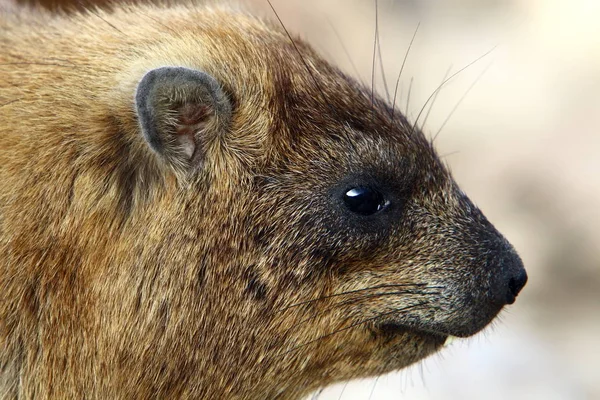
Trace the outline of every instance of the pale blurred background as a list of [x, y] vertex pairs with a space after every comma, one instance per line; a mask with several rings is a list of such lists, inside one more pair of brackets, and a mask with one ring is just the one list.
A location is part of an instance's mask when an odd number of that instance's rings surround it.
[[[496, 46], [493, 52], [462, 73], [441, 90], [424, 128], [427, 135], [434, 136], [467, 90], [483, 74], [443, 128], [435, 143], [462, 187], [520, 252], [530, 276], [529, 282], [515, 304], [503, 313], [500, 320], [483, 334], [455, 344], [415, 367], [374, 380], [366, 380], [328, 388], [315, 398], [322, 400], [415, 399], [546, 399], [600, 399], [600, 143], [600, 0], [379, 0], [379, 30], [385, 75], [391, 92], [415, 27], [421, 23], [401, 79], [398, 104], [405, 113], [408, 89], [412, 77], [413, 81], [408, 114], [413, 121], [427, 98], [441, 82], [450, 67], [450, 75]], [[375, 0], [271, 0], [289, 30], [299, 34], [346, 71], [370, 85], [375, 23]], [[377, 65], [377, 90], [385, 96], [380, 70]], [[255, 0], [258, 6], [270, 14], [266, 0]]]

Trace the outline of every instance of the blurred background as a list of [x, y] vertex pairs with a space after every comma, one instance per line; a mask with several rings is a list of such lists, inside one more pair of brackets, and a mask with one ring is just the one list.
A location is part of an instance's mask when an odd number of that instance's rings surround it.
[[[444, 79], [482, 56], [486, 56], [457, 75], [440, 90], [430, 111], [427, 106], [418, 121], [427, 135], [436, 138], [437, 149], [449, 165], [460, 185], [521, 254], [529, 274], [529, 282], [514, 305], [503, 312], [494, 325], [474, 338], [459, 341], [414, 367], [379, 378], [332, 386], [312, 397], [322, 400], [408, 399], [412, 400], [529, 399], [600, 399], [600, 172], [600, 0], [378, 0], [378, 14], [381, 61], [377, 58], [375, 81], [379, 94], [393, 96], [396, 80], [414, 31], [420, 25], [398, 86], [397, 105], [413, 122], [428, 99]], [[376, 13], [374, 0], [271, 0], [289, 30], [305, 38], [335, 64], [366, 83], [371, 84]], [[270, 17], [274, 17], [265, 0], [241, 0]], [[20, 0], [53, 3], [62, 0]]]
[[[452, 74], [492, 49], [491, 53], [452, 79], [439, 93], [423, 128], [428, 137], [437, 135], [436, 144], [461, 186], [522, 255], [530, 280], [514, 306], [505, 310], [494, 326], [472, 339], [462, 340], [412, 368], [373, 380], [359, 381], [328, 388], [315, 397], [321, 400], [416, 399], [600, 399], [600, 4], [598, 0], [378, 0], [380, 46], [385, 76], [391, 98], [400, 67], [415, 29], [421, 23], [400, 80], [397, 105], [412, 121], [447, 74]], [[375, 27], [375, 0], [271, 0], [289, 30], [301, 35], [337, 65], [370, 85]], [[378, 59], [375, 84], [380, 94], [387, 94]], [[265, 0], [252, 0], [267, 15], [273, 15]], [[418, 120], [425, 121], [428, 107]]]

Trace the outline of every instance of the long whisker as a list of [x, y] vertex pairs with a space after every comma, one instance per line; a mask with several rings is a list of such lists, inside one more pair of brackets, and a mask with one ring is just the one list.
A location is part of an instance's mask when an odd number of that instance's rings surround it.
[[[325, 314], [331, 311], [347, 305], [358, 303], [364, 300], [372, 298], [378, 298], [386, 296], [394, 296], [407, 294], [414, 295], [423, 295], [440, 294], [439, 290], [428, 292], [424, 291], [404, 290], [406, 291], [382, 292], [384, 293], [369, 294], [363, 295], [357, 298], [348, 299], [334, 304], [320, 313], [316, 313], [300, 321], [293, 326], [285, 330], [282, 336], [286, 337], [290, 330], [295, 329], [304, 324], [315, 319], [320, 315]], [[443, 287], [428, 287], [425, 289], [443, 289]]]
[[404, 57], [398, 76], [395, 85], [392, 107], [391, 119], [393, 123], [394, 118], [396, 103], [399, 83], [405, 66], [405, 64], [411, 49], [420, 25], [420, 21], [416, 27]]
[[[291, 35], [285, 26], [279, 15], [270, 0], [266, 0], [281, 26], [300, 59], [304, 67], [309, 74], [316, 88], [319, 92], [322, 100], [328, 107], [332, 115], [336, 114], [335, 110], [331, 104], [327, 99], [326, 95], [313, 72], [307, 63], [304, 57], [297, 46]], [[354, 150], [355, 154], [358, 154], [358, 151], [350, 137], [347, 136], [347, 132], [343, 130], [342, 131], [347, 137], [348, 142], [351, 148]]]
[[[425, 116], [421, 125], [421, 130], [425, 126], [430, 114], [433, 107], [436, 101], [438, 96], [441, 91], [438, 91], [434, 97], [433, 98], [430, 104], [427, 112]], [[451, 64], [447, 70], [443, 78], [442, 77], [442, 82], [447, 78], [451, 70], [452, 66]]]
[[347, 58], [350, 63], [356, 78], [359, 79], [360, 75], [356, 66], [356, 65], [352, 59], [352, 58], [339, 33], [331, 21], [328, 17], [325, 17], [329, 25], [334, 33], [344, 52]]
[[381, 35], [378, 28], [377, 33], [377, 50], [379, 61], [380, 72], [382, 79], [387, 101], [389, 104], [391, 101], [391, 99], [385, 71], [383, 60], [381, 45]]
[[374, 36], [373, 55], [372, 60], [371, 83], [371, 103], [372, 111], [374, 108], [374, 101], [375, 73], [376, 53], [378, 38], [379, 37], [378, 30], [379, 29], [378, 22], [378, 0], [375, 0], [375, 31]]
[[457, 150], [455, 151], [454, 151], [440, 155], [440, 159], [443, 159], [452, 155], [460, 153], [460, 152], [461, 151]]
[[373, 317], [368, 318], [345, 327], [326, 334], [321, 336], [317, 338], [301, 344], [293, 348], [282, 353], [277, 354], [276, 357], [281, 357], [301, 349], [312, 344], [341, 332], [357, 327], [376, 320], [386, 316], [413, 309], [424, 305], [428, 303], [422, 302], [391, 311], [389, 312], [381, 313]]
[[312, 395], [311, 400], [318, 400], [320, 397], [323, 391], [323, 388], [320, 388], [319, 390]]
[[370, 290], [389, 288], [400, 287], [425, 287], [428, 285], [425, 283], [410, 283], [405, 284], [387, 284], [379, 285], [336, 293], [300, 302], [285, 306], [276, 312], [282, 312], [292, 308], [315, 302], [335, 297], [352, 294], [358, 293]]
[[91, 13], [97, 17], [105, 23], [123, 35], [125, 35], [124, 32], [119, 29], [113, 24], [104, 18], [99, 14], [98, 10], [92, 7], [89, 7], [80, 0], [77, 0], [78, 4], [82, 7], [82, 9], [87, 11]]
[[426, 106], [431, 100], [435, 94], [441, 90], [448, 82], [465, 70], [480, 60], [488, 55], [494, 50], [495, 50], [497, 46], [495, 46], [476, 59], [472, 61], [453, 74], [441, 83], [428, 98], [421, 109], [417, 116], [413, 125], [413, 131], [415, 130], [419, 119]]
[[341, 400], [344, 393], [347, 387], [349, 382], [347, 381], [346, 381], [342, 389], [338, 398], [338, 400]]
[[457, 109], [470, 92], [491, 66], [493, 62], [490, 62], [486, 67], [477, 77], [461, 97], [443, 122], [430, 143], [434, 143], [436, 139], [446, 125]]
[[270, 0], [266, 0], [276, 17], [280, 25], [284, 31], [293, 47], [294, 48], [307, 72], [308, 72], [315, 86], [319, 91], [323, 101], [327, 104], [326, 97], [323, 90], [320, 85], [315, 76], [313, 72], [307, 63], [304, 57], [297, 46], [291, 35], [283, 23], [279, 15], [272, 4]]
[[378, 55], [379, 61], [380, 71], [386, 96], [386, 101], [391, 104], [391, 98], [387, 81], [383, 60], [381, 46], [381, 41], [379, 37], [378, 38]]
[[411, 93], [414, 79], [414, 77], [411, 77], [408, 89], [406, 105], [406, 114], [408, 117], [410, 101], [411, 97]]
[[377, 384], [380, 377], [380, 375], [375, 378], [374, 383], [369, 396], [369, 400], [371, 400], [375, 390], [375, 388]]

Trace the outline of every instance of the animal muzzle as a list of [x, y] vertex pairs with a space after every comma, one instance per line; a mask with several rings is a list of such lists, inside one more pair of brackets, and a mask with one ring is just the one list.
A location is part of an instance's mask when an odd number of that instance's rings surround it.
[[518, 295], [526, 284], [528, 277], [522, 261], [513, 248], [499, 233], [495, 232], [496, 236], [495, 240], [496, 244], [487, 252], [488, 256], [484, 264], [488, 273], [490, 289], [488, 293], [489, 300], [498, 306], [510, 305], [514, 303]]
[[527, 283], [528, 277], [520, 257], [516, 256], [513, 260], [509, 261], [510, 263], [509, 271], [508, 275], [504, 280], [506, 287], [504, 290], [506, 294], [505, 300], [506, 304], [513, 304], [515, 301], [517, 296], [525, 285]]

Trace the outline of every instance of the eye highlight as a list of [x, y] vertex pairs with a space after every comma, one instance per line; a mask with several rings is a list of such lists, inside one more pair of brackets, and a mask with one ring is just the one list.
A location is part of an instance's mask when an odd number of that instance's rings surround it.
[[372, 215], [382, 210], [391, 203], [378, 191], [368, 187], [355, 187], [345, 192], [343, 199], [344, 203], [349, 210], [357, 214], [365, 216]]

